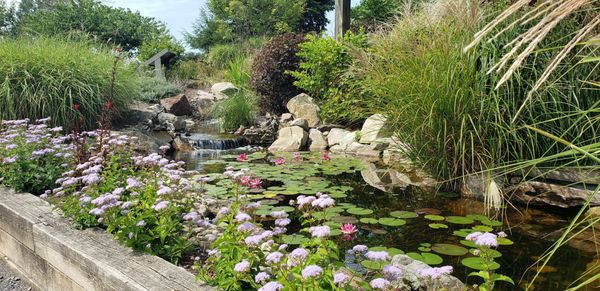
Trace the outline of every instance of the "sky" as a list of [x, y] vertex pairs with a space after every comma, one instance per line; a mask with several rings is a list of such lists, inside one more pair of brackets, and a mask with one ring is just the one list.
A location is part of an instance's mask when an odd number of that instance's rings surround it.
[[[191, 31], [193, 22], [199, 17], [200, 9], [205, 8], [206, 0], [105, 0], [101, 2], [117, 7], [128, 8], [135, 11], [139, 11], [143, 15], [155, 18], [166, 23], [171, 33], [179, 40], [183, 40], [184, 31]], [[333, 32], [335, 11], [330, 11], [327, 15], [330, 22], [327, 29], [330, 36]], [[360, 0], [351, 0], [353, 6], [359, 5]], [[19, 0], [8, 0], [9, 3], [14, 2], [19, 2]]]

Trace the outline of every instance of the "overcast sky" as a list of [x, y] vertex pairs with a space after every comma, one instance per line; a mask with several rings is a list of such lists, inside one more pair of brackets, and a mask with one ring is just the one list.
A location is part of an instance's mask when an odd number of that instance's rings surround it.
[[[103, 0], [104, 3], [117, 7], [128, 8], [132, 10], [138, 11], [143, 15], [153, 17], [166, 23], [171, 32], [178, 40], [183, 40], [183, 31], [191, 31], [194, 20], [198, 18], [199, 14], [201, 8], [205, 7], [206, 0]], [[334, 11], [328, 13], [329, 22], [328, 30], [331, 34], [333, 30], [333, 25]], [[353, 6], [358, 4], [361, 0], [351, 0]], [[19, 2], [19, 0], [8, 0], [9, 3], [14, 2]]]

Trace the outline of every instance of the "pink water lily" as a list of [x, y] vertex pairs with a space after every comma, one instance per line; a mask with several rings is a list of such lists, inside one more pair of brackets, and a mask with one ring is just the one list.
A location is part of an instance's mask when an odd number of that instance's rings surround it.
[[278, 157], [273, 160], [273, 161], [275, 165], [279, 166], [285, 164], [285, 159], [281, 157]]
[[322, 155], [322, 160], [325, 161], [330, 161], [331, 159], [329, 152], [324, 152]]
[[296, 161], [302, 161], [302, 157], [300, 152], [294, 152], [293, 155], [293, 160]]
[[256, 189], [260, 188], [262, 184], [262, 180], [258, 178], [255, 178], [250, 181], [250, 188], [255, 189]]
[[248, 160], [248, 158], [247, 154], [243, 153], [242, 153], [240, 154], [239, 154], [236, 160], [239, 162], [246, 161]]
[[341, 232], [344, 234], [353, 234], [357, 232], [357, 228], [355, 225], [351, 224], [343, 224], [340, 228]]

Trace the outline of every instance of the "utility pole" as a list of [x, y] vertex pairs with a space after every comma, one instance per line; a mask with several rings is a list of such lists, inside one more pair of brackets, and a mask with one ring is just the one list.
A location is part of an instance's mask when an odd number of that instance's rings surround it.
[[336, 14], [335, 19], [335, 39], [341, 40], [344, 35], [350, 28], [350, 24], [351, 16], [350, 17], [351, 0], [335, 0], [335, 10]]

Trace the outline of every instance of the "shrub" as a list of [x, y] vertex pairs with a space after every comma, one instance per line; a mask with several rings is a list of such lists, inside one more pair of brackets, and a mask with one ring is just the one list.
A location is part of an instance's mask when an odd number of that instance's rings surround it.
[[64, 173], [62, 178], [57, 181], [61, 186], [53, 190], [49, 199], [60, 207], [65, 215], [71, 219], [76, 227], [83, 228], [98, 226], [104, 227], [121, 243], [132, 248], [162, 257], [176, 263], [180, 260], [182, 253], [190, 246], [183, 226], [191, 227], [192, 222], [186, 222], [181, 216], [194, 206], [184, 199], [190, 195], [191, 183], [185, 178], [189, 173], [182, 168], [182, 163], [167, 160], [159, 154], [154, 153], [148, 156], [133, 156], [129, 146], [133, 141], [128, 136], [111, 134], [107, 131], [98, 130], [87, 134], [92, 140], [88, 147], [87, 160], [80, 161], [73, 170]]
[[202, 67], [204, 67], [207, 65], [195, 59], [189, 59], [187, 60], [183, 60], [178, 62], [170, 69], [169, 74], [169, 78], [179, 79], [180, 80], [188, 80], [199, 79], [202, 71]]
[[72, 155], [70, 148], [66, 143], [66, 138], [59, 135], [63, 128], [51, 128], [47, 125], [49, 118], [41, 119], [34, 123], [30, 123], [28, 119], [20, 120], [3, 121], [0, 125], [0, 183], [19, 191], [30, 192], [34, 194], [41, 194], [45, 190], [51, 188], [60, 175], [71, 162]]
[[183, 91], [181, 87], [172, 84], [172, 83], [154, 78], [144, 77], [139, 80], [140, 89], [141, 91], [140, 100], [148, 102], [157, 102], [158, 100], [176, 95]]
[[[73, 113], [72, 104], [80, 104], [80, 110], [87, 128], [95, 126], [105, 102], [111, 95], [111, 84], [114, 55], [106, 49], [95, 47], [84, 41], [69, 41], [40, 37], [33, 39], [27, 38], [7, 39], [0, 42], [0, 119], [8, 119], [53, 117], [53, 123], [69, 129]], [[123, 109], [128, 99], [138, 97], [138, 87], [134, 69], [121, 63], [117, 67], [114, 89], [113, 103], [117, 109]]]
[[256, 115], [254, 96], [243, 90], [234, 95], [215, 104], [213, 108], [213, 117], [217, 118], [221, 120], [221, 130], [230, 132], [234, 131], [241, 126], [248, 126], [254, 121], [255, 113]]
[[357, 34], [348, 32], [340, 43], [330, 37], [320, 37], [309, 35], [305, 43], [300, 44], [300, 51], [298, 55], [301, 59], [298, 70], [289, 73], [297, 79], [294, 84], [319, 100], [322, 106], [322, 115], [327, 121], [347, 123], [356, 123], [371, 113], [372, 106], [368, 106], [364, 103], [373, 101], [364, 97], [359, 81], [348, 69], [354, 60], [354, 55], [368, 47], [366, 35], [361, 32]]
[[290, 33], [272, 38], [255, 56], [252, 67], [252, 77], [250, 81], [251, 87], [261, 96], [260, 101], [260, 106], [263, 110], [278, 113], [286, 112], [286, 105], [289, 99], [302, 92], [294, 85], [294, 77], [285, 72], [290, 71], [297, 70], [299, 65], [299, 58], [297, 54], [299, 51], [299, 44], [305, 41], [305, 36], [300, 34], [292, 34]]

